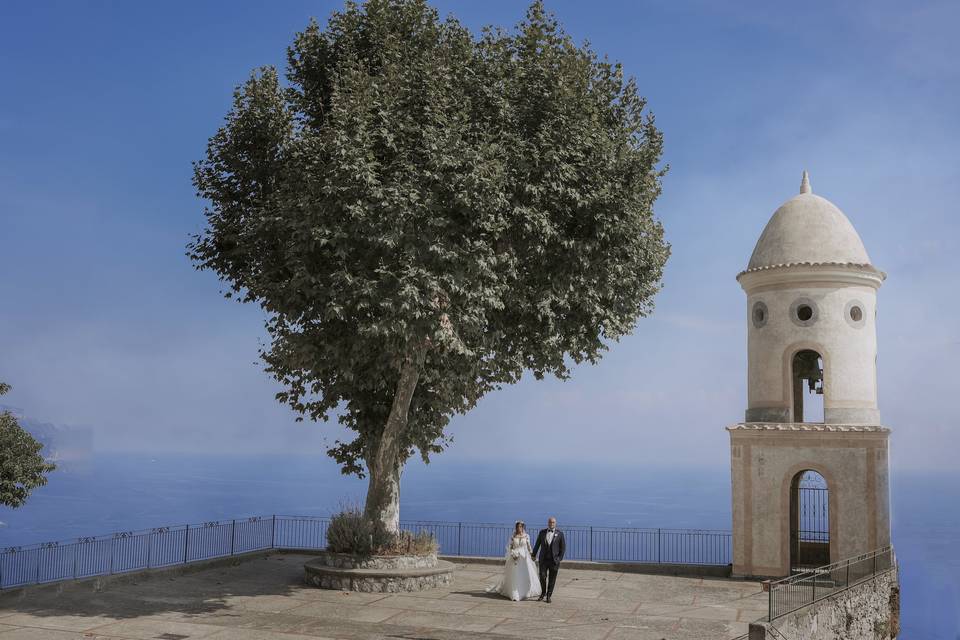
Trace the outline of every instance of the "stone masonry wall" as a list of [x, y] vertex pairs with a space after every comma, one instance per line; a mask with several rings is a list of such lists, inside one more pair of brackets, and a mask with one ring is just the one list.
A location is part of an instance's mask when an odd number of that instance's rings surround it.
[[434, 575], [417, 576], [375, 577], [341, 576], [307, 575], [307, 583], [320, 588], [338, 590], [371, 593], [393, 593], [423, 591], [452, 583], [452, 573], [439, 573]]
[[345, 554], [323, 552], [304, 564], [305, 581], [309, 584], [320, 588], [373, 593], [391, 593], [420, 591], [452, 583], [454, 565], [446, 561], [440, 561], [435, 554], [424, 556], [376, 556], [360, 558]]
[[373, 556], [365, 558], [359, 558], [353, 555], [328, 552], [324, 552], [315, 559], [330, 567], [346, 569], [371, 569], [392, 570], [437, 567], [438, 559], [436, 554], [421, 556], [412, 555], [390, 556]]
[[749, 640], [893, 640], [899, 633], [899, 584], [897, 574], [895, 570], [857, 585], [846, 591], [815, 603], [774, 621], [774, 631], [767, 629], [770, 623], [754, 623], [750, 628]]

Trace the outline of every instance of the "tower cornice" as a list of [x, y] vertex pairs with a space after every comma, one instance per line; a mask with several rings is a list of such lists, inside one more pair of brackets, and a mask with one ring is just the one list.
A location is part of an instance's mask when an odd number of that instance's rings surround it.
[[870, 264], [827, 262], [795, 262], [748, 269], [739, 273], [736, 278], [746, 292], [753, 291], [761, 287], [790, 285], [803, 286], [825, 286], [850, 285], [869, 286], [877, 290], [886, 278], [886, 274]]
[[856, 424], [794, 423], [748, 422], [739, 423], [726, 427], [726, 431], [777, 432], [832, 433], [862, 433], [889, 434], [892, 429], [880, 425]]

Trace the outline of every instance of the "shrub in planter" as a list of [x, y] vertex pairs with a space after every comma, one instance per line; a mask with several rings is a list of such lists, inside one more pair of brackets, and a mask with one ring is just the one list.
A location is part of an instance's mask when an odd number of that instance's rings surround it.
[[359, 507], [349, 507], [332, 517], [327, 530], [327, 549], [332, 552], [339, 553], [345, 553], [365, 557], [377, 554], [379, 550], [392, 542], [393, 535], [385, 529], [383, 525], [365, 517]]
[[434, 536], [430, 532], [422, 531], [415, 533], [405, 530], [401, 530], [393, 539], [389, 547], [382, 550], [381, 553], [392, 555], [415, 555], [419, 556], [436, 555], [438, 551], [439, 546]]
[[368, 557], [374, 555], [416, 555], [423, 556], [436, 554], [438, 550], [437, 542], [431, 533], [424, 531], [416, 533], [404, 531], [394, 534], [386, 530], [381, 521], [367, 519], [359, 507], [348, 507], [333, 516], [327, 530], [327, 550], [331, 552], [349, 554], [362, 557]]

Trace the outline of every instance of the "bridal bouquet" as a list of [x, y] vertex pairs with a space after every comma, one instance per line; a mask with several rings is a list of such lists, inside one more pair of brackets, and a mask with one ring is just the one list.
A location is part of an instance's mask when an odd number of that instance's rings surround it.
[[518, 549], [511, 549], [510, 553], [510, 557], [513, 559], [514, 563], [517, 563], [521, 557], [521, 551]]

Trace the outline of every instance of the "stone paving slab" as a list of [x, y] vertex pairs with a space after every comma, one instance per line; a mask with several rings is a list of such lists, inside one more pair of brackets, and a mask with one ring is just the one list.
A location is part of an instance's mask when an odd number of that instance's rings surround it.
[[230, 629], [221, 631], [211, 636], [207, 636], [207, 640], [312, 640], [336, 640], [335, 638], [329, 637], [325, 638], [318, 636], [306, 636], [298, 634], [292, 634], [269, 631], [250, 629]]
[[545, 606], [541, 603], [535, 601], [514, 603], [514, 606], [504, 607], [502, 603], [497, 601], [476, 605], [470, 610], [470, 614], [500, 617], [512, 620], [544, 621], [544, 623], [562, 623], [577, 612], [561, 607]]
[[[132, 638], [140, 640], [152, 640], [163, 634], [182, 636], [189, 638], [204, 638], [217, 632], [218, 628], [211, 625], [179, 622], [151, 617], [123, 620], [89, 629], [95, 633], [101, 634], [111, 637]], [[157, 632], [160, 627], [164, 628], [162, 632]]]
[[331, 603], [319, 601], [304, 604], [287, 612], [293, 615], [321, 618], [332, 620], [346, 620], [360, 622], [382, 622], [399, 614], [404, 613], [404, 609], [381, 606], [380, 602], [368, 604], [353, 604]]
[[98, 634], [88, 634], [80, 632], [60, 631], [56, 630], [33, 628], [18, 628], [11, 631], [3, 633], [1, 637], [5, 640], [116, 640], [116, 638]]
[[442, 598], [416, 598], [405, 595], [391, 595], [376, 602], [374, 606], [397, 608], [405, 610], [414, 610], [424, 612], [455, 613], [463, 613], [470, 610], [472, 614], [476, 606], [476, 602], [453, 600]]
[[303, 565], [310, 555], [274, 554], [229, 566], [220, 566], [180, 575], [158, 574], [107, 585], [103, 591], [94, 591], [89, 583], [66, 584], [59, 590], [44, 589], [0, 596], [0, 640], [351, 640], [452, 640], [542, 638], [557, 640], [730, 640], [746, 633], [748, 623], [765, 615], [766, 600], [758, 583], [714, 578], [679, 577], [561, 568], [553, 604], [531, 601], [515, 603], [484, 591], [500, 577], [499, 567], [457, 563], [453, 584], [428, 591], [398, 594], [353, 593], [323, 590], [303, 584]]
[[46, 614], [39, 615], [34, 613], [15, 613], [3, 619], [3, 624], [18, 627], [36, 627], [56, 629], [67, 631], [84, 631], [115, 621], [111, 618], [100, 616], [87, 616], [66, 614], [53, 616]]

